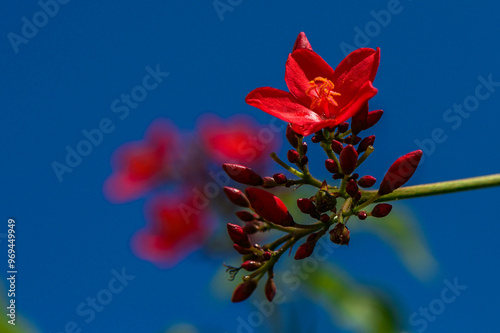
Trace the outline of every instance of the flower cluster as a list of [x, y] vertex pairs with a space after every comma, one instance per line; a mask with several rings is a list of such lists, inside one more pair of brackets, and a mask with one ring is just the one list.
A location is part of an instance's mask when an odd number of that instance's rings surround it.
[[139, 141], [127, 143], [117, 149], [112, 159], [113, 172], [104, 183], [104, 194], [109, 201], [115, 203], [124, 203], [150, 194], [152, 198], [145, 204], [145, 214], [147, 225], [136, 233], [132, 239], [132, 248], [138, 257], [152, 262], [161, 267], [171, 267], [205, 244], [213, 230], [213, 221], [222, 208], [227, 206], [225, 202], [210, 201], [218, 191], [222, 194], [222, 188], [230, 179], [221, 179], [215, 172], [222, 161], [230, 160], [236, 163], [251, 164], [261, 168], [264, 164], [264, 158], [276, 145], [257, 135], [261, 127], [250, 117], [235, 116], [225, 120], [213, 115], [204, 115], [200, 120], [195, 132], [184, 135], [193, 139], [183, 141], [183, 150], [179, 151], [180, 130], [169, 121], [162, 119], [155, 120], [148, 128], [143, 139]]
[[[306, 258], [312, 254], [319, 239], [327, 233], [334, 244], [349, 245], [350, 233], [347, 224], [353, 217], [363, 221], [368, 217], [380, 218], [389, 214], [392, 208], [390, 204], [377, 202], [384, 201], [384, 196], [402, 186], [412, 177], [422, 156], [422, 151], [415, 151], [398, 158], [390, 167], [376, 190], [370, 190], [378, 181], [371, 175], [359, 175], [356, 170], [374, 150], [375, 136], [363, 136], [359, 134], [377, 124], [383, 114], [382, 110], [369, 111], [368, 102], [378, 91], [372, 85], [379, 65], [380, 51], [367, 48], [358, 49], [350, 54], [333, 70], [312, 48], [304, 33], [300, 33], [286, 63], [285, 79], [289, 92], [267, 87], [255, 89], [246, 98], [247, 103], [289, 123], [286, 133], [286, 138], [292, 147], [287, 154], [288, 165], [274, 153], [270, 156], [292, 175], [290, 180], [284, 173], [277, 173], [270, 177], [264, 177], [247, 166], [227, 162], [222, 167], [235, 182], [250, 186], [243, 191], [228, 187], [223, 190], [233, 204], [245, 209], [235, 213], [244, 225], [228, 224], [227, 229], [235, 250], [242, 255], [243, 262], [240, 267], [227, 267], [233, 279], [241, 268], [249, 272], [233, 292], [232, 301], [239, 302], [248, 298], [256, 288], [261, 278], [268, 274], [264, 293], [271, 302], [277, 290], [274, 281], [274, 266], [284, 252], [291, 250], [296, 243], [300, 243], [293, 256], [297, 260]], [[303, 185], [310, 185], [316, 188], [313, 196], [297, 199], [297, 206], [302, 213], [313, 218], [316, 223], [299, 223], [301, 217], [291, 215], [283, 201], [267, 189], [279, 187], [292, 188]], [[310, 142], [321, 145], [326, 154], [325, 167], [332, 175], [332, 182], [321, 181], [312, 176], [309, 170], [308, 146], [303, 137], [313, 135]], [[255, 234], [275, 229], [284, 233], [281, 237], [267, 244], [254, 244], [250, 238]]]

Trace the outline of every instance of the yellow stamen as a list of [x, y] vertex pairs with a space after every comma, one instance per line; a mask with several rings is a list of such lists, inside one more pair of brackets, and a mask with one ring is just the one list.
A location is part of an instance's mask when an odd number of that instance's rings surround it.
[[319, 106], [324, 106], [325, 116], [329, 117], [328, 104], [333, 104], [334, 106], [338, 106], [338, 104], [333, 97], [337, 96], [341, 96], [341, 94], [334, 91], [335, 85], [329, 80], [325, 78], [321, 77], [316, 77], [315, 79], [309, 82], [310, 86], [305, 93], [312, 98], [312, 102], [310, 108], [314, 109]]

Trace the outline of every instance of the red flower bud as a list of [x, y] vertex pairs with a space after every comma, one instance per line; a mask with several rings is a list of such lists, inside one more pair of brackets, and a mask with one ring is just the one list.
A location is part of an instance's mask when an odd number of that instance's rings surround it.
[[367, 215], [366, 211], [360, 211], [357, 215], [357, 217], [361, 220], [365, 220], [367, 217]]
[[308, 49], [312, 51], [312, 48], [304, 32], [300, 32], [296, 39], [295, 43], [294, 44], [292, 52], [293, 51], [295, 51], [297, 49]]
[[271, 252], [267, 251], [265, 251], [262, 256], [263, 256], [263, 259], [267, 261], [268, 260], [270, 259], [272, 255], [271, 256]]
[[264, 183], [262, 186], [265, 188], [273, 188], [277, 186], [278, 185], [274, 179], [273, 177], [263, 177]]
[[361, 110], [360, 110], [352, 117], [351, 124], [352, 134], [356, 135], [365, 128], [366, 123], [368, 114], [368, 103], [366, 103]]
[[337, 163], [333, 160], [332, 159], [328, 159], [326, 160], [325, 161], [325, 166], [328, 171], [332, 173], [337, 173], [338, 171], [338, 167]]
[[291, 163], [297, 163], [300, 157], [299, 153], [296, 150], [292, 149], [288, 151], [287, 154], [288, 161]]
[[303, 156], [300, 161], [300, 163], [303, 167], [304, 166], [308, 163], [308, 158], [307, 156]]
[[292, 147], [297, 148], [298, 146], [298, 139], [299, 135], [295, 132], [293, 130], [291, 126], [291, 124], [288, 124], [286, 131], [286, 137]]
[[352, 136], [351, 135], [343, 139], [343, 143], [344, 142], [348, 144], [353, 144], [355, 145], [359, 143], [362, 139], [359, 137], [355, 137], [353, 142]]
[[313, 143], [317, 143], [321, 142], [322, 138], [321, 136], [315, 135], [311, 138], [311, 140]]
[[244, 248], [240, 246], [237, 244], [233, 244], [233, 248], [239, 253], [243, 255], [252, 254], [253, 252], [252, 250], [248, 248]]
[[350, 240], [350, 232], [346, 226], [342, 223], [338, 223], [329, 233], [330, 233], [330, 238], [333, 243], [341, 245], [348, 245]]
[[274, 179], [276, 183], [281, 185], [286, 183], [288, 181], [286, 176], [284, 174], [280, 173], [277, 173], [273, 175], [273, 179]]
[[384, 195], [392, 192], [403, 185], [411, 178], [419, 164], [422, 154], [422, 150], [418, 150], [409, 153], [397, 159], [391, 166], [385, 175], [381, 183], [378, 193], [380, 195]]
[[241, 165], [228, 163], [224, 163], [223, 166], [224, 171], [228, 174], [230, 178], [240, 183], [253, 186], [257, 186], [262, 185], [264, 181], [261, 176], [256, 173], [251, 169]]
[[256, 261], [248, 260], [242, 263], [241, 267], [242, 268], [248, 271], [254, 271], [261, 267], [262, 263]]
[[372, 187], [376, 182], [376, 178], [373, 177], [368, 175], [363, 177], [358, 180], [358, 184], [360, 187], [367, 188]]
[[310, 199], [304, 198], [300, 198], [298, 199], [297, 200], [297, 205], [299, 209], [302, 213], [311, 215], [314, 218], [320, 219], [320, 215], [314, 204]]
[[291, 226], [295, 223], [293, 219], [284, 203], [276, 196], [271, 193], [264, 190], [259, 189], [255, 188], [248, 188], [245, 190], [253, 209], [254, 209], [256, 213], [263, 217], [265, 219], [276, 224], [284, 226]]
[[335, 181], [336, 180], [343, 178], [343, 175], [339, 173], [335, 173], [332, 177]]
[[237, 189], [229, 187], [225, 186], [227, 187], [224, 187], [224, 191], [229, 200], [235, 205], [247, 208], [250, 207], [250, 204], [243, 192]]
[[259, 229], [258, 230], [258, 225], [252, 222], [247, 222], [243, 228], [244, 231], [249, 235], [255, 234]]
[[380, 203], [382, 204], [377, 204], [373, 209], [371, 213], [373, 217], [381, 218], [386, 216], [390, 213], [392, 209], [392, 205], [384, 203]]
[[358, 154], [355, 148], [351, 145], [348, 145], [343, 148], [339, 158], [340, 163], [342, 171], [343, 174], [347, 175], [352, 173], [355, 169], [357, 165]]
[[308, 148], [308, 146], [306, 142], [303, 142], [302, 145], [302, 154], [305, 155], [306, 155]]
[[338, 125], [338, 131], [339, 133], [343, 133], [347, 131], [349, 127], [349, 123], [345, 122], [344, 122]]
[[236, 216], [241, 220], [245, 222], [248, 222], [256, 220], [257, 216], [247, 211], [238, 211], [237, 213], [236, 211]]
[[256, 288], [258, 283], [254, 280], [249, 280], [238, 285], [235, 289], [232, 295], [231, 301], [234, 302], [240, 302], [245, 300], [249, 297], [250, 297], [253, 292]]
[[330, 220], [330, 216], [327, 214], [322, 214], [320, 217], [321, 222], [326, 223], [328, 223]]
[[373, 145], [375, 141], [375, 135], [373, 135], [365, 138], [361, 141], [358, 147], [357, 152], [360, 153], [365, 152], [368, 147], [369, 146], [373, 146]]
[[346, 187], [346, 191], [349, 195], [350, 196], [354, 198], [357, 195], [358, 191], [358, 187], [357, 183], [354, 179], [350, 179]]
[[303, 244], [297, 249], [297, 250], [295, 254], [294, 259], [297, 260], [303, 259], [309, 257], [312, 253], [316, 244], [316, 242], [307, 242]]
[[273, 279], [269, 278], [266, 283], [265, 288], [265, 295], [269, 302], [273, 302], [272, 301], [276, 294], [276, 289], [277, 289]]
[[373, 111], [369, 112], [367, 117], [366, 124], [364, 128], [365, 130], [372, 127], [373, 126], [379, 121], [383, 114], [383, 110], [375, 110], [377, 111]]
[[244, 232], [243, 228], [237, 225], [228, 223], [227, 226], [228, 233], [232, 241], [243, 248], [249, 248], [251, 247], [251, 243], [249, 238], [248, 235]]
[[332, 140], [331, 148], [336, 154], [340, 154], [344, 147], [343, 144], [336, 140]]

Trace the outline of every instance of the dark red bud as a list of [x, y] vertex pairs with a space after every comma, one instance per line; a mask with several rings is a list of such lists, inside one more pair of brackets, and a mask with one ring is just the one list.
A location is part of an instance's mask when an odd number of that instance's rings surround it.
[[343, 148], [339, 158], [340, 163], [342, 171], [342, 173], [346, 175], [350, 174], [355, 170], [357, 162], [358, 156], [358, 154], [355, 148], [351, 145], [348, 145]]
[[362, 139], [359, 137], [355, 137], [353, 142], [352, 136], [349, 136], [344, 139], [345, 144], [346, 143], [349, 144], [353, 144], [355, 145], [359, 143]]
[[378, 193], [380, 195], [384, 195], [390, 193], [403, 185], [411, 178], [419, 164], [422, 154], [422, 150], [418, 150], [409, 153], [397, 159], [391, 166], [385, 175], [381, 183]]
[[346, 187], [346, 191], [349, 195], [350, 196], [354, 198], [357, 195], [358, 191], [358, 187], [357, 183], [354, 179], [350, 179]]
[[358, 173], [355, 173], [351, 175], [350, 179], [354, 179], [354, 180], [358, 179], [359, 175]]
[[268, 260], [270, 259], [272, 255], [271, 256], [271, 252], [267, 251], [265, 251], [262, 256], [263, 256], [263, 259], [267, 261]]
[[331, 173], [337, 173], [338, 171], [338, 167], [337, 163], [333, 160], [332, 159], [328, 159], [326, 160], [325, 161], [325, 166], [327, 170]]
[[339, 133], [343, 133], [347, 131], [349, 127], [349, 123], [345, 122], [344, 122], [338, 125], [338, 131]]
[[322, 214], [320, 218], [321, 222], [326, 223], [328, 223], [330, 220], [330, 216], [327, 214]]
[[271, 222], [284, 226], [290, 226], [294, 225], [294, 221], [287, 208], [283, 202], [278, 197], [267, 191], [261, 189], [253, 188], [247, 188], [245, 191], [248, 198], [250, 202], [252, 207], [258, 215]]
[[381, 218], [386, 216], [390, 213], [392, 209], [392, 205], [384, 203], [380, 203], [382, 204], [377, 204], [373, 209], [371, 213], [373, 217]]
[[316, 244], [316, 242], [307, 242], [303, 244], [297, 249], [297, 250], [295, 254], [294, 259], [298, 260], [303, 259], [309, 257], [312, 253]]
[[247, 208], [250, 207], [250, 204], [243, 192], [237, 189], [229, 187], [225, 186], [227, 187], [224, 187], [224, 191], [229, 200], [235, 205]]
[[317, 233], [312, 233], [307, 237], [306, 242], [313, 242], [317, 241], [317, 238], [319, 234], [316, 232]]
[[362, 195], [361, 191], [358, 191], [355, 197], [354, 198], [354, 202], [357, 202], [361, 199]]
[[336, 180], [343, 178], [343, 175], [339, 173], [335, 173], [332, 177], [335, 181]]
[[358, 180], [358, 184], [360, 187], [367, 188], [372, 187], [376, 182], [376, 178], [373, 177], [368, 175], [369, 176], [364, 176]]
[[320, 136], [314, 135], [311, 139], [311, 140], [313, 143], [317, 143], [321, 142], [322, 138]]
[[256, 261], [248, 260], [244, 262], [243, 263], [240, 267], [248, 271], [254, 271], [261, 267], [262, 265], [262, 263]]
[[256, 288], [258, 283], [254, 280], [249, 280], [238, 285], [235, 289], [232, 295], [231, 301], [234, 302], [240, 302], [245, 300], [249, 297], [250, 297], [253, 292]]
[[361, 141], [357, 149], [358, 153], [361, 153], [365, 151], [369, 146], [373, 146], [373, 145], [375, 141], [375, 135], [373, 135], [365, 138]]
[[274, 179], [273, 177], [263, 177], [263, 180], [264, 182], [262, 186], [265, 188], [273, 188], [277, 186], [278, 185]]
[[308, 158], [307, 156], [303, 156], [300, 161], [300, 163], [303, 167], [304, 166], [308, 163]]
[[340, 154], [344, 147], [343, 144], [336, 140], [332, 140], [331, 148], [336, 154]]
[[265, 295], [269, 302], [273, 302], [272, 301], [276, 294], [276, 289], [277, 289], [273, 279], [268, 279], [265, 286]]
[[253, 221], [257, 219], [257, 216], [247, 211], [238, 211], [237, 213], [236, 211], [236, 216], [241, 220], [245, 222], [248, 222]]
[[249, 248], [251, 247], [251, 243], [249, 238], [247, 234], [244, 232], [243, 228], [237, 225], [228, 223], [227, 226], [228, 233], [232, 241], [243, 248]]
[[308, 148], [308, 146], [306, 142], [303, 142], [302, 145], [302, 151], [303, 155], [306, 155]]
[[366, 121], [366, 124], [364, 128], [365, 129], [371, 128], [373, 126], [380, 120], [383, 114], [383, 111], [381, 110], [376, 110], [368, 113]]
[[298, 199], [297, 200], [297, 205], [300, 211], [305, 214], [310, 214], [317, 211], [315, 206], [313, 202], [310, 200], [306, 198], [300, 198]]
[[365, 220], [367, 218], [367, 214], [366, 211], [360, 211], [359, 213], [358, 211], [357, 217], [361, 220]]
[[297, 163], [300, 157], [299, 153], [296, 150], [292, 149], [288, 151], [287, 154], [288, 161], [291, 163]]
[[300, 32], [294, 44], [292, 52], [298, 49], [308, 49], [312, 51], [312, 48], [304, 32]]
[[351, 128], [354, 135], [357, 135], [361, 130], [365, 129], [368, 113], [368, 103], [367, 103], [352, 117], [351, 124]]
[[230, 178], [240, 183], [253, 186], [259, 186], [263, 184], [263, 180], [261, 176], [256, 173], [251, 169], [237, 164], [224, 163], [223, 166], [224, 171], [228, 174]]
[[258, 227], [259, 226], [252, 222], [247, 222], [243, 228], [244, 231], [249, 235], [255, 234], [259, 230]]
[[341, 245], [348, 245], [350, 240], [350, 232], [347, 227], [343, 224], [342, 223], [338, 223], [329, 233], [330, 233], [330, 238], [333, 243]]
[[298, 141], [299, 135], [292, 129], [291, 124], [288, 124], [286, 131], [286, 137], [292, 147], [297, 148], [298, 146]]
[[276, 183], [281, 185], [286, 183], [288, 181], [287, 177], [283, 174], [281, 173], [277, 173], [273, 175], [273, 179], [274, 179]]
[[233, 244], [233, 248], [239, 253], [243, 255], [252, 254], [253, 252], [252, 250], [248, 248], [244, 248], [240, 246], [237, 244]]

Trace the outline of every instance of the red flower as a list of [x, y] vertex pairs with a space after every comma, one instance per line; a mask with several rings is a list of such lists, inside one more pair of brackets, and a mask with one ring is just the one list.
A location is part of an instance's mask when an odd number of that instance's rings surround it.
[[378, 92], [372, 85], [379, 65], [379, 49], [362, 48], [352, 52], [340, 63], [334, 71], [320, 56], [308, 48], [297, 48], [289, 55], [286, 65], [285, 81], [290, 92], [268, 87], [258, 88], [249, 93], [246, 99], [247, 103], [291, 124], [294, 131], [305, 136], [327, 127], [333, 127], [347, 120], [353, 116]]
[[180, 193], [173, 195], [167, 195], [158, 197], [150, 204], [146, 207], [146, 217], [149, 222], [147, 227], [138, 231], [133, 237], [132, 242], [132, 249], [139, 258], [152, 262], [161, 267], [166, 268], [174, 266], [192, 252], [201, 247], [210, 234], [211, 230], [211, 225], [206, 213], [202, 214], [195, 207], [194, 196]]
[[214, 115], [204, 115], [199, 122], [199, 131], [203, 147], [212, 159], [219, 163], [229, 162], [240, 163], [246, 164], [259, 163], [271, 153], [276, 147], [275, 135], [269, 136], [269, 130], [264, 131], [260, 125], [255, 122], [252, 118], [242, 115], [234, 116], [229, 119], [224, 120]]
[[112, 162], [113, 174], [105, 181], [104, 188], [104, 193], [109, 201], [118, 203], [136, 199], [166, 179], [170, 173], [171, 165], [176, 156], [174, 152], [176, 137], [176, 131], [172, 125], [166, 121], [161, 119], [153, 122], [147, 130], [144, 139], [140, 141], [128, 143], [118, 148], [113, 157]]

